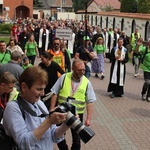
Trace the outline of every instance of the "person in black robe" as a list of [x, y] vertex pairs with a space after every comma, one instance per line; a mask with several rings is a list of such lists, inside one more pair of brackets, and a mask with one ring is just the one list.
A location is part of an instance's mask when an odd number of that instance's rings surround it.
[[126, 70], [126, 65], [125, 65], [128, 61], [128, 53], [127, 49], [123, 46], [123, 40], [124, 39], [120, 38], [118, 40], [118, 45], [111, 50], [111, 54], [110, 56], [111, 62], [110, 75], [110, 79], [108, 87], [107, 92], [112, 92], [111, 97], [111, 98], [118, 97], [122, 97], [122, 96], [124, 93], [124, 86]]

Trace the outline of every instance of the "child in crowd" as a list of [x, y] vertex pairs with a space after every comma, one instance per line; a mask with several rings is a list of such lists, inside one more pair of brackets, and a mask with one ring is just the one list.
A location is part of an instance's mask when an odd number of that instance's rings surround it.
[[29, 67], [33, 66], [30, 62], [29, 64], [29, 60], [28, 57], [24, 57], [23, 59], [23, 63], [22, 68], [25, 69]]

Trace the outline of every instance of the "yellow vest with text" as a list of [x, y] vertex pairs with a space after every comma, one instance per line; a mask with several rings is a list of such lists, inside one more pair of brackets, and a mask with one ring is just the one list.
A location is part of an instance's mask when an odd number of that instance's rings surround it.
[[72, 96], [72, 73], [70, 72], [71, 73], [66, 73], [66, 75], [65, 75], [63, 83], [62, 88], [59, 93], [58, 103], [60, 104], [64, 102], [67, 102], [67, 97], [71, 96], [72, 97], [76, 99], [71, 102], [72, 105], [76, 106], [77, 113], [79, 114], [83, 114], [84, 112], [85, 107], [86, 103], [86, 92], [89, 80], [88, 82], [88, 79], [84, 76], [82, 77], [76, 90], [74, 94]]

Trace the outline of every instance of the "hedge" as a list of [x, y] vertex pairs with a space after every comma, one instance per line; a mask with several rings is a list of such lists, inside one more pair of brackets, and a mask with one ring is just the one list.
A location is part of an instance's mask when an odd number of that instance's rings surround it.
[[10, 24], [0, 24], [0, 34], [10, 34], [11, 32], [12, 26], [14, 25]]

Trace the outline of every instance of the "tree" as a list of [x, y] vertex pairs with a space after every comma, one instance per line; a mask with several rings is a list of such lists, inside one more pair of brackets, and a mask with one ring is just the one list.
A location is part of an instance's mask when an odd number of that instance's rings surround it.
[[121, 6], [120, 11], [123, 12], [129, 12], [136, 13], [137, 11], [137, 0], [121, 0]]
[[138, 12], [141, 13], [147, 13], [145, 14], [150, 13], [150, 1], [148, 0], [138, 0]]
[[75, 12], [77, 12], [79, 10], [85, 10], [86, 4], [85, 6], [86, 2], [90, 2], [92, 0], [72, 0], [73, 2], [73, 7]]
[[33, 6], [36, 7], [44, 7], [43, 4], [43, 2], [39, 2], [39, 0], [33, 0]]

